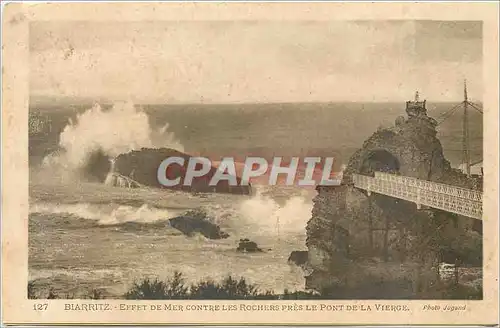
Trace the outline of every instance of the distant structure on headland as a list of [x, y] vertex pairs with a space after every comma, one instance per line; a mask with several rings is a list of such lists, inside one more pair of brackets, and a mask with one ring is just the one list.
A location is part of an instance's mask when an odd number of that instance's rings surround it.
[[50, 118], [46, 115], [42, 115], [39, 111], [29, 112], [28, 126], [29, 130], [29, 134], [34, 134], [34, 135], [42, 133], [51, 132], [52, 127]]

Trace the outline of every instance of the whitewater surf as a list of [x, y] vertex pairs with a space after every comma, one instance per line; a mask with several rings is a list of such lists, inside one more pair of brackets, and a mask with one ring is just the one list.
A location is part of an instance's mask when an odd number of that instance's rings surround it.
[[[134, 281], [151, 276], [166, 280], [174, 271], [180, 271], [193, 283], [203, 278], [217, 279], [230, 275], [244, 277], [264, 290], [281, 292], [285, 289], [298, 290], [303, 288], [303, 271], [286, 264], [291, 251], [304, 248], [305, 226], [311, 211], [314, 191], [280, 186], [255, 186], [256, 191], [252, 196], [213, 193], [199, 194], [153, 188], [121, 188], [99, 181], [94, 173], [99, 163], [127, 152], [145, 147], [166, 147], [182, 151], [183, 147], [168, 129], [168, 122], [160, 129], [151, 128], [147, 114], [140, 108], [130, 103], [117, 103], [106, 109], [97, 104], [69, 119], [60, 134], [58, 149], [44, 157], [41, 166], [31, 167], [29, 228], [30, 232], [29, 277], [41, 287], [56, 288], [56, 292], [77, 295], [83, 295], [94, 289], [104, 290], [107, 297], [120, 297]], [[201, 235], [187, 236], [169, 224], [168, 220], [193, 210], [202, 210], [210, 221], [229, 234], [229, 239], [211, 240]], [[266, 251], [258, 254], [242, 254], [235, 251], [241, 238], [250, 238]]]

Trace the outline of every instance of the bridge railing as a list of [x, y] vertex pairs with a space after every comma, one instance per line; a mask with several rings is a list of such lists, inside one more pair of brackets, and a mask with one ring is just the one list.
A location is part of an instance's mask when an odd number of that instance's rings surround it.
[[355, 174], [353, 176], [355, 187], [367, 190], [369, 192], [374, 192], [409, 201], [416, 203], [418, 208], [423, 205], [466, 216], [478, 219], [482, 219], [482, 193], [468, 189], [431, 182], [403, 176], [392, 175], [385, 173], [377, 172], [374, 177]]
[[111, 172], [106, 179], [105, 184], [106, 184], [119, 187], [134, 188], [143, 188], [147, 186], [145, 186], [131, 178], [120, 174], [115, 172]]
[[434, 182], [428, 181], [406, 176], [395, 175], [382, 172], [375, 172], [375, 178], [381, 180], [392, 181], [405, 184], [405, 185], [418, 187], [418, 188], [429, 191], [449, 194], [458, 197], [477, 201], [482, 202], [483, 198], [482, 192], [450, 185]]

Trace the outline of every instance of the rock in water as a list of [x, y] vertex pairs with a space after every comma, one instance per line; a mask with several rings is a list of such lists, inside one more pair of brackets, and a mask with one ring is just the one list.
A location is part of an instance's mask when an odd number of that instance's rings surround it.
[[[376, 258], [382, 261], [380, 267], [389, 272], [383, 277], [390, 282], [409, 278], [417, 285], [418, 273], [413, 277], [402, 277], [404, 270], [399, 269], [399, 263], [431, 263], [436, 254], [432, 254], [432, 250], [412, 253], [416, 237], [426, 236], [420, 232], [422, 225], [414, 222], [435, 222], [438, 215], [450, 215], [433, 211], [417, 211], [415, 204], [382, 195], [372, 194], [369, 198], [365, 192], [354, 187], [352, 181], [352, 174], [373, 175], [375, 171], [379, 171], [463, 187], [470, 189], [475, 187], [474, 181], [459, 171], [452, 168], [444, 156], [442, 146], [437, 136], [436, 121], [427, 115], [424, 102], [407, 102], [407, 118], [399, 117], [393, 127], [380, 129], [365, 141], [360, 149], [353, 154], [344, 172], [342, 186], [318, 186], [311, 217], [306, 228], [307, 232], [308, 262], [313, 271], [306, 279], [306, 288], [321, 290], [333, 285], [348, 286], [354, 288], [366, 282], [369, 273], [364, 262]], [[440, 223], [454, 221], [449, 218], [440, 219]], [[472, 219], [460, 217], [460, 221], [471, 221]], [[382, 226], [388, 233], [375, 229]], [[394, 270], [390, 272], [391, 263], [395, 263]], [[409, 269], [408, 274], [416, 271]]]
[[[152, 148], [142, 148], [141, 150], [127, 152], [116, 157], [114, 170], [121, 175], [132, 179], [143, 185], [153, 187], [195, 192], [212, 192], [251, 195], [251, 186], [241, 186], [241, 178], [236, 176], [237, 186], [230, 186], [227, 180], [221, 181], [214, 186], [209, 185], [210, 180], [218, 169], [211, 167], [210, 171], [205, 175], [201, 177], [195, 177], [190, 185], [186, 186], [183, 184], [189, 160], [192, 156], [173, 149], [165, 148], [154, 149]], [[167, 178], [173, 180], [179, 177], [181, 181], [177, 185], [170, 187], [166, 187], [160, 184], [158, 180], [158, 169], [162, 161], [170, 157], [179, 157], [184, 159], [184, 165], [172, 164], [168, 167], [166, 172]]]
[[230, 236], [225, 232], [221, 231], [220, 227], [213, 223], [209, 221], [204, 213], [200, 211], [190, 211], [181, 216], [170, 219], [169, 222], [170, 226], [180, 231], [188, 236], [192, 236], [196, 233], [200, 233], [207, 238], [212, 239], [224, 239]]
[[308, 260], [308, 251], [292, 251], [288, 259], [288, 263], [290, 264], [294, 264], [300, 267], [305, 266]]
[[257, 244], [255, 242], [251, 241], [248, 239], [240, 239], [239, 244], [237, 248], [237, 251], [242, 252], [263, 252], [263, 250], [259, 248]]

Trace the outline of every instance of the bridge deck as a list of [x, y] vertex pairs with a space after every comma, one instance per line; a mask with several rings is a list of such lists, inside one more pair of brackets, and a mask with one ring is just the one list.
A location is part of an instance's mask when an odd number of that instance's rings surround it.
[[353, 175], [354, 185], [358, 188], [373, 192], [416, 203], [418, 207], [423, 205], [461, 215], [482, 220], [482, 201], [483, 197], [482, 192], [418, 179], [405, 176], [401, 176], [379, 172], [375, 172], [375, 176], [373, 177], [356, 174]]
[[133, 179], [115, 172], [111, 172], [111, 174], [110, 172], [106, 178], [105, 183], [105, 184], [119, 187], [132, 188], [142, 188], [146, 187]]

